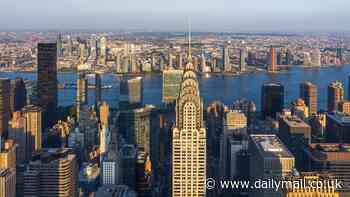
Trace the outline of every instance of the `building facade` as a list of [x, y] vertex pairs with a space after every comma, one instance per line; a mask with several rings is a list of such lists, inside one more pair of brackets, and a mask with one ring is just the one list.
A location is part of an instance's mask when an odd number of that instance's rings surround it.
[[51, 197], [76, 197], [78, 189], [78, 166], [75, 154], [69, 153], [69, 149], [45, 149], [35, 154], [32, 159], [29, 163], [25, 172], [24, 173], [24, 196]]
[[[249, 141], [250, 165], [250, 178], [253, 180], [266, 180], [270, 178], [281, 179], [285, 177], [291, 173], [294, 166], [294, 157], [289, 151], [279, 138], [275, 135], [266, 135], [260, 134], [258, 135], [250, 135]], [[276, 191], [273, 189], [267, 189], [262, 192], [258, 190], [251, 190], [249, 196], [254, 197], [282, 197], [282, 191]]]
[[0, 169], [0, 196], [3, 197], [15, 197], [16, 195], [16, 170], [13, 168], [7, 168], [3, 169]]
[[178, 98], [178, 96], [180, 89], [181, 82], [182, 80], [183, 70], [165, 70], [164, 69], [162, 77], [163, 75], [162, 83], [163, 81], [162, 88], [162, 101], [165, 103], [170, 103], [174, 101]]
[[44, 116], [43, 124], [44, 128], [50, 127], [54, 125], [56, 121], [56, 112], [58, 100], [58, 96], [57, 63], [57, 43], [38, 43], [37, 62], [38, 66], [37, 70], [38, 74], [37, 76], [38, 96], [39, 101], [38, 102], [39, 106], [41, 106], [43, 110]]
[[142, 77], [135, 77], [137, 78], [127, 79], [123, 79], [120, 83], [120, 94], [119, 107], [124, 109], [140, 107], [142, 105], [143, 99], [143, 81]]
[[41, 150], [42, 146], [42, 112], [41, 108], [33, 105], [29, 105], [23, 108], [23, 114], [25, 122], [24, 123], [24, 130], [26, 142], [25, 149], [25, 160], [28, 161], [31, 157], [32, 153], [36, 151]]
[[27, 93], [24, 81], [22, 78], [16, 78], [11, 85], [11, 112], [20, 111], [26, 105], [27, 101]]
[[278, 83], [270, 82], [271, 83], [267, 83], [263, 84], [261, 92], [261, 105], [262, 109], [261, 110], [263, 118], [265, 118], [270, 117], [275, 118], [277, 114], [277, 112], [281, 112], [284, 105], [284, 88], [282, 84]]
[[193, 70], [191, 55], [191, 47], [189, 47], [188, 63], [187, 63], [185, 72], [184, 72], [179, 96], [176, 102], [176, 122], [172, 132], [172, 197], [181, 197], [185, 196], [190, 197], [204, 197], [206, 193], [205, 183], [206, 177], [206, 132], [203, 120], [203, 103], [201, 97], [200, 98], [199, 86], [196, 74]]
[[334, 81], [336, 82], [332, 82], [328, 87], [328, 99], [327, 101], [328, 105], [328, 110], [329, 112], [338, 111], [338, 106], [340, 102], [344, 100], [344, 91], [343, 84], [339, 81]]
[[268, 71], [271, 72], [276, 72], [277, 70], [276, 59], [277, 61], [276, 54], [276, 49], [272, 46], [271, 46], [269, 51], [268, 66]]
[[309, 116], [311, 116], [313, 114], [317, 114], [318, 109], [317, 102], [317, 86], [313, 84], [310, 82], [304, 82], [300, 84], [300, 98], [302, 98], [305, 102], [305, 103], [309, 108]]
[[333, 175], [335, 180], [341, 181], [341, 188], [336, 188], [340, 195], [340, 197], [346, 197], [350, 195], [350, 146], [349, 144], [331, 143], [315, 143], [310, 145], [304, 149], [305, 155], [304, 162], [307, 166], [306, 170], [311, 171], [325, 172]]
[[8, 128], [8, 122], [10, 119], [10, 86], [11, 88], [10, 80], [8, 79], [3, 79], [0, 79], [0, 134], [2, 137], [6, 137], [7, 136]]

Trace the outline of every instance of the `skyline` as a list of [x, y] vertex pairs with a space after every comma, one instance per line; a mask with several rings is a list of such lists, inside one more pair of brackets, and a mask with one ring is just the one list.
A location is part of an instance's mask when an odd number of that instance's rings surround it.
[[276, 0], [269, 0], [262, 2], [256, 0], [244, 1], [240, 0], [230, 1], [226, 0], [210, 1], [204, 1], [194, 0], [190, 2], [179, 0], [169, 3], [171, 1], [151, 0], [144, 3], [133, 0], [127, 2], [107, 0], [96, 2], [79, 0], [71, 1], [65, 0], [57, 2], [39, 0], [35, 2], [21, 2], [20, 4], [15, 1], [4, 0], [2, 8], [6, 8], [0, 14], [0, 30], [24, 30], [28, 29], [39, 30], [60, 30], [64, 29], [77, 30], [83, 29], [90, 30], [113, 30], [136, 31], [187, 31], [187, 18], [191, 19], [193, 32], [295, 32], [299, 33], [306, 32], [350, 32], [350, 25], [347, 25], [346, 20], [350, 15], [346, 8], [350, 6], [350, 2], [343, 0], [327, 1], [313, 0], [305, 1], [299, 0], [287, 3]]

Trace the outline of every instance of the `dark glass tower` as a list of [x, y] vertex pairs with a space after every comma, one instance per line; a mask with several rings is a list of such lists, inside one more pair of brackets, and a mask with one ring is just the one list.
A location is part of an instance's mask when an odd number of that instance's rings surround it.
[[8, 126], [8, 122], [10, 118], [10, 80], [8, 79], [0, 79], [0, 134], [2, 137], [6, 137], [7, 136]]
[[122, 109], [128, 109], [140, 107], [142, 106], [143, 98], [143, 81], [142, 77], [135, 77], [137, 78], [127, 79], [124, 78], [120, 83], [120, 90], [119, 107]]
[[284, 102], [284, 88], [282, 84], [274, 82], [271, 82], [263, 84], [261, 92], [261, 109], [263, 118], [269, 117], [276, 118], [276, 116], [277, 112], [281, 112], [283, 108]]
[[43, 124], [44, 128], [52, 127], [56, 120], [56, 111], [58, 99], [57, 96], [58, 89], [57, 84], [57, 43], [39, 43], [38, 46], [38, 55], [37, 53], [38, 68], [37, 82], [39, 103], [38, 104], [42, 107], [43, 111]]
[[11, 112], [20, 111], [21, 111], [24, 106], [26, 106], [27, 100], [27, 93], [24, 81], [22, 78], [16, 78], [14, 81], [14, 82], [11, 89]]

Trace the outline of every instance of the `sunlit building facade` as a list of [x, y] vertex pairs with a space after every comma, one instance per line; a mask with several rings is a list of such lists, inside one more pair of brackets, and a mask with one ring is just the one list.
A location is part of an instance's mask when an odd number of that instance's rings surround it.
[[172, 197], [201, 197], [205, 196], [206, 190], [205, 186], [206, 172], [206, 132], [203, 121], [203, 103], [200, 96], [199, 87], [196, 74], [193, 70], [193, 66], [191, 62], [191, 48], [189, 47], [188, 65], [187, 63], [186, 68], [184, 73], [179, 96], [176, 102], [176, 123], [172, 131]]

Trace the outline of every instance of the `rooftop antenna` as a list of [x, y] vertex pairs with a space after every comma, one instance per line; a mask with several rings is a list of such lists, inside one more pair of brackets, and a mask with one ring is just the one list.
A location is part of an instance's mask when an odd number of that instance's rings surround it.
[[188, 19], [188, 61], [191, 62], [192, 60], [192, 56], [191, 52], [192, 54], [191, 47], [191, 22], [189, 17]]

